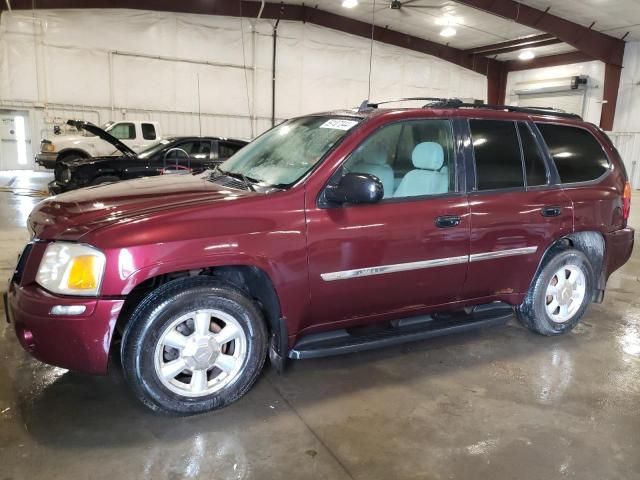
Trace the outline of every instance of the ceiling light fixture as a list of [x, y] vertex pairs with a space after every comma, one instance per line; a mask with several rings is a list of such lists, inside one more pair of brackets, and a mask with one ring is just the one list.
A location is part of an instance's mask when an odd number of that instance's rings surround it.
[[534, 57], [535, 59], [535, 53], [531, 50], [523, 50], [518, 56], [519, 59], [522, 60], [532, 60]]
[[440, 35], [444, 37], [451, 37], [455, 35], [456, 35], [457, 32], [455, 28], [451, 27], [446, 27], [440, 31]]
[[455, 16], [447, 14], [446, 14], [441, 17], [437, 18], [436, 17], [435, 23], [436, 25], [445, 26], [451, 26], [455, 25], [463, 23], [462, 22], [462, 18], [460, 17]]
[[353, 8], [357, 6], [358, 4], [358, 0], [343, 0], [342, 2], [342, 6], [345, 8]]

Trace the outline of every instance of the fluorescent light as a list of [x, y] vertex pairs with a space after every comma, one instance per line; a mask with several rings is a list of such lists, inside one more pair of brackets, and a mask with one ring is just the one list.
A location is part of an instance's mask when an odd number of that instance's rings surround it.
[[455, 28], [451, 27], [446, 27], [440, 31], [440, 35], [444, 37], [451, 37], [455, 35], [456, 35], [457, 32]]
[[342, 6], [345, 8], [353, 8], [357, 6], [358, 4], [358, 0], [343, 0], [342, 2]]
[[530, 60], [534, 58], [535, 58], [535, 53], [531, 50], [525, 50], [521, 52], [518, 57], [521, 60]]

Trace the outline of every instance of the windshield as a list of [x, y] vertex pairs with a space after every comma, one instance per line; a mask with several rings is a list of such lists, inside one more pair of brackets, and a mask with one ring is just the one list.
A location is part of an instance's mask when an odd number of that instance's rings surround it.
[[357, 118], [339, 118], [327, 116], [311, 116], [289, 120], [268, 131], [240, 150], [220, 166], [219, 170], [224, 174], [232, 174], [244, 176], [250, 181], [257, 182], [270, 186], [288, 186], [296, 182], [314, 167], [336, 143], [342, 139], [361, 119]]
[[166, 145], [170, 143], [174, 139], [163, 139], [158, 143], [142, 151], [138, 155], [138, 157], [143, 159], [148, 158], [155, 154], [157, 152], [163, 149]]

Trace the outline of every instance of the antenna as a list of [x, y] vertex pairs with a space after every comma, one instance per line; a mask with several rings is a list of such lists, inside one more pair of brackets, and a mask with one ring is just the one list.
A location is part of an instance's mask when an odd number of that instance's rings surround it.
[[371, 84], [372, 66], [373, 50], [374, 40], [375, 18], [375, 14], [376, 0], [373, 0], [372, 11], [371, 32], [370, 53], [369, 64], [368, 87], [368, 91], [367, 98], [371, 98]]
[[200, 82], [199, 73], [197, 73], [197, 83], [198, 103], [198, 112], [199, 132], [199, 136], [202, 137], [202, 132], [201, 111], [201, 103], [200, 86]]

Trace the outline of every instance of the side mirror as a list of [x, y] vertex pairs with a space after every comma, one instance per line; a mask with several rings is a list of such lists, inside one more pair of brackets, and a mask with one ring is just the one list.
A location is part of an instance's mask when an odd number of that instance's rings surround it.
[[327, 187], [325, 191], [325, 196], [326, 200], [332, 203], [341, 204], [347, 203], [352, 204], [377, 203], [384, 197], [384, 188], [380, 180], [376, 177], [370, 174], [354, 173], [348, 173], [342, 177], [337, 185]]

